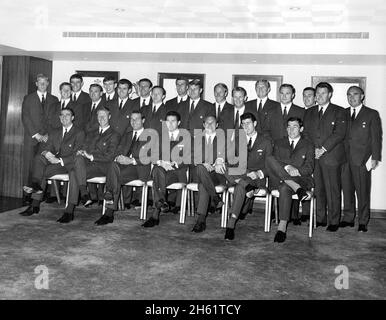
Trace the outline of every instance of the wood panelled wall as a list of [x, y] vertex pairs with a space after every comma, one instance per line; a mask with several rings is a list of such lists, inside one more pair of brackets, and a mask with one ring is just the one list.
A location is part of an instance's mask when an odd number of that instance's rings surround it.
[[23, 193], [22, 191], [23, 171], [24, 166], [23, 161], [23, 138], [24, 132], [21, 117], [22, 103], [24, 96], [36, 90], [35, 82], [37, 73], [45, 73], [51, 80], [52, 76], [52, 62], [47, 60], [26, 56], [4, 56], [2, 63], [1, 97], [0, 114], [0, 195], [12, 197], [22, 197]]

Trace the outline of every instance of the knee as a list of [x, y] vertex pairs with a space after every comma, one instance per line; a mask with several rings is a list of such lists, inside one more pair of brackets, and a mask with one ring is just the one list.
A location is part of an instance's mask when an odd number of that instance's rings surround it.
[[291, 188], [286, 184], [285, 183], [281, 183], [278, 188], [278, 189], [280, 193], [280, 195], [288, 194], [292, 194], [293, 192]]

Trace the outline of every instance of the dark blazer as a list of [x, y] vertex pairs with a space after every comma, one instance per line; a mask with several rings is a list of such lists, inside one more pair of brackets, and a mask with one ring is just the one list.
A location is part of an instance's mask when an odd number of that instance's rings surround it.
[[[132, 100], [133, 104], [134, 111], [135, 110], [141, 110], [142, 108], [142, 106], [140, 104], [140, 97], [138, 97]], [[152, 107], [153, 103], [152, 99], [150, 96], [149, 104], [145, 105], [148, 106], [146, 105], [151, 105]]]
[[175, 111], [179, 113], [181, 117], [181, 122], [179, 127], [181, 128], [188, 129], [189, 111], [189, 99], [187, 99], [178, 103], [178, 97], [168, 100], [165, 104], [166, 108], [166, 112], [173, 111]]
[[226, 121], [228, 112], [231, 111], [231, 113], [234, 109], [234, 106], [230, 104], [227, 102], [225, 102], [224, 106], [219, 115], [217, 113], [217, 102], [213, 103], [213, 104], [216, 115], [218, 126], [218, 128], [224, 129], [224, 121]]
[[[181, 159], [188, 161], [186, 162], [191, 162], [192, 157], [191, 153], [192, 147], [186, 144], [186, 139], [185, 142], [180, 134], [176, 138], [175, 136], [176, 141], [171, 141], [167, 138], [169, 145], [169, 152], [165, 154], [162, 149], [166, 148], [163, 143], [159, 143], [159, 154], [158, 159], [171, 162], [175, 161], [177, 162]], [[178, 169], [186, 169], [191, 163], [179, 163], [178, 165]], [[177, 153], [180, 158], [179, 160], [176, 156]]]
[[287, 129], [287, 120], [292, 117], [296, 117], [301, 119], [303, 121], [305, 109], [299, 106], [292, 104], [286, 117], [283, 117], [282, 111], [281, 104], [273, 104], [268, 107], [267, 111], [267, 115], [264, 123], [264, 127], [261, 128], [264, 134], [269, 136], [274, 141], [288, 136]]
[[207, 163], [213, 164], [217, 158], [223, 158], [225, 161], [225, 156], [224, 152], [225, 148], [225, 145], [219, 145], [217, 136], [216, 135], [211, 143], [207, 143], [206, 140], [205, 134], [204, 132], [201, 141], [201, 148], [194, 146], [194, 141], [192, 138], [192, 153], [191, 151], [192, 159], [192, 164], [196, 165], [200, 164]]
[[266, 122], [265, 124], [268, 115], [268, 111], [271, 109], [275, 109], [278, 105], [280, 108], [280, 103], [277, 102], [268, 98], [267, 99], [265, 103], [262, 107], [262, 111], [258, 114], [258, 108], [257, 99], [251, 100], [252, 101], [247, 101], [245, 105], [247, 107], [246, 108], [245, 112], [249, 112], [254, 114], [258, 122], [258, 132], [260, 133], [262, 132], [264, 127], [267, 127]]
[[155, 130], [159, 133], [160, 137], [162, 133], [162, 124], [165, 119], [167, 111], [166, 105], [162, 104], [161, 105], [153, 115], [153, 105], [149, 105], [145, 107], [142, 108], [143, 115], [145, 116], [145, 120], [144, 125], [145, 129], [150, 128]]
[[[71, 100], [73, 101], [76, 104], [82, 105], [87, 103], [91, 101], [91, 99], [88, 93], [85, 92], [81, 90], [80, 96], [79, 94], [76, 100], [76, 101]], [[72, 96], [73, 92], [71, 95], [71, 99], [72, 99]]]
[[[61, 128], [62, 126], [61, 122], [60, 121], [61, 104], [59, 100], [58, 102], [52, 105], [48, 113], [48, 131], [49, 133], [58, 128]], [[71, 100], [67, 105], [66, 107], [71, 107]]]
[[118, 146], [120, 139], [120, 135], [116, 132], [110, 126], [100, 137], [99, 133], [99, 129], [92, 131], [87, 134], [85, 142], [83, 148], [85, 150], [94, 157], [94, 161], [103, 162], [110, 162], [114, 160], [115, 156], [116, 149]]
[[260, 135], [258, 135], [250, 151], [247, 151], [247, 172], [253, 171], [262, 170], [262, 171], [266, 177], [268, 174], [266, 169], [265, 162], [266, 157], [272, 155], [272, 144], [270, 140]]
[[[203, 129], [203, 122], [206, 116], [210, 115], [214, 116], [216, 115], [214, 105], [205, 100], [201, 99], [200, 99], [197, 106], [196, 104], [192, 113], [188, 115], [188, 127], [187, 129], [191, 131], [192, 134], [194, 134], [194, 129]], [[192, 101], [191, 99], [187, 99], [189, 100], [188, 104], [188, 108], [190, 108]]]
[[[91, 110], [91, 106], [89, 109], [89, 104], [91, 101], [91, 99], [87, 93], [83, 91], [82, 90], [76, 101], [72, 100], [72, 102], [73, 110], [75, 114], [74, 125], [75, 125], [79, 128], [85, 130], [86, 125], [88, 116], [86, 116], [89, 110]], [[71, 94], [71, 99], [72, 99], [72, 95]]]
[[73, 163], [76, 152], [81, 149], [84, 143], [85, 138], [85, 134], [82, 130], [78, 128], [73, 125], [70, 131], [66, 135], [63, 140], [63, 129], [62, 127], [54, 129], [49, 136], [45, 150], [50, 152], [54, 154], [57, 158], [61, 158], [65, 166], [67, 166]]
[[333, 166], [343, 164], [346, 160], [344, 141], [347, 125], [346, 113], [343, 107], [330, 103], [324, 112], [322, 117], [319, 121], [318, 106], [311, 107], [305, 111], [304, 122], [304, 137], [312, 142], [315, 148], [320, 148], [323, 146], [327, 151], [320, 159], [321, 162]]
[[118, 100], [118, 95], [116, 91], [115, 92], [112, 100], [108, 101], [107, 101], [106, 97], [106, 93], [103, 93], [102, 97], [102, 101], [106, 102], [107, 103], [109, 102]]
[[346, 117], [348, 120], [347, 131], [345, 141], [345, 146], [348, 157], [356, 166], [364, 165], [370, 156], [375, 160], [381, 161], [382, 153], [382, 127], [380, 117], [378, 111], [363, 105], [359, 113], [353, 122], [351, 120], [351, 112], [350, 107], [345, 109]]
[[302, 137], [300, 139], [296, 145], [294, 150], [291, 149], [288, 137], [285, 137], [275, 141], [273, 155], [282, 165], [284, 167], [287, 165], [291, 165], [295, 167], [299, 170], [301, 177], [296, 177], [299, 183], [301, 179], [302, 186], [308, 189], [313, 186], [313, 181], [312, 174], [314, 170], [314, 161], [315, 157], [313, 144], [309, 141]]
[[58, 101], [57, 97], [52, 95], [49, 93], [46, 94], [46, 99], [43, 107], [36, 91], [30, 94], [25, 96], [22, 105], [22, 124], [23, 122], [25, 136], [30, 138], [34, 145], [38, 143], [36, 139], [32, 140], [32, 136], [38, 133], [43, 134], [41, 135], [47, 134], [50, 129], [50, 123], [49, 119], [53, 120], [54, 115]]
[[91, 110], [93, 103], [92, 101], [85, 105], [84, 106], [82, 110], [82, 123], [84, 123], [84, 130], [86, 134], [93, 131], [98, 129], [99, 125], [97, 115], [97, 111], [101, 109], [105, 108], [106, 104], [102, 99], [96, 108], [96, 109], [91, 112]]
[[[225, 105], [221, 116], [222, 117], [221, 124], [221, 128], [226, 131], [228, 129], [235, 129], [235, 118], [235, 111], [234, 113], [235, 107], [232, 105], [231, 104], [229, 108], [228, 106], [225, 110]], [[237, 129], [242, 129], [242, 127], [240, 126], [236, 128]], [[245, 107], [244, 113], [247, 113], [246, 109]], [[241, 125], [241, 120], [240, 123]]]
[[127, 99], [125, 104], [123, 105], [121, 110], [119, 110], [119, 98], [106, 103], [111, 113], [110, 124], [114, 131], [118, 132], [122, 136], [129, 130], [131, 129], [130, 118], [131, 114], [134, 109], [133, 100]]

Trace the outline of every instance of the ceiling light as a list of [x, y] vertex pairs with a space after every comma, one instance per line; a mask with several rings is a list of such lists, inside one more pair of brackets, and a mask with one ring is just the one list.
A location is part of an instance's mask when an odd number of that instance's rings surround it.
[[290, 6], [289, 10], [294, 11], [298, 11], [302, 8], [295, 6], [291, 7]]
[[123, 8], [115, 8], [114, 11], [119, 12], [123, 12], [126, 10]]

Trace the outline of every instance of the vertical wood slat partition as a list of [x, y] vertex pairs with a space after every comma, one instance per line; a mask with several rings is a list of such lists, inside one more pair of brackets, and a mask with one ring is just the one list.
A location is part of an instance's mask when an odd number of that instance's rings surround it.
[[37, 73], [45, 73], [50, 79], [52, 72], [52, 62], [50, 61], [27, 56], [4, 56], [2, 66], [1, 96], [0, 115], [0, 196], [19, 197], [23, 195], [22, 189], [24, 172], [23, 155], [24, 130], [21, 119], [22, 102], [25, 95], [37, 89], [34, 85]]

